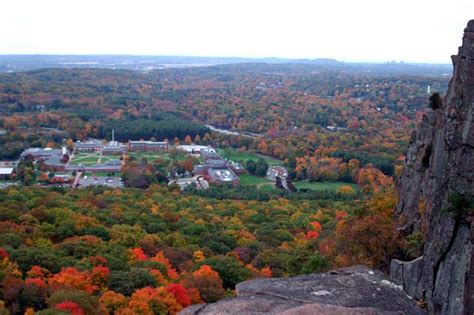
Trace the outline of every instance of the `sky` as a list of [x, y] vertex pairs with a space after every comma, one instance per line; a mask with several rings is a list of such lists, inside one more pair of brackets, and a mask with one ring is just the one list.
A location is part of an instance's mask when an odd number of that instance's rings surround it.
[[462, 33], [469, 19], [474, 19], [474, 0], [271, 0], [74, 0], [0, 0], [0, 54], [110, 54], [240, 57], [331, 58], [343, 61], [363, 61], [378, 62], [393, 61], [436, 63], [450, 63], [450, 55], [457, 53], [457, 47], [461, 45]]

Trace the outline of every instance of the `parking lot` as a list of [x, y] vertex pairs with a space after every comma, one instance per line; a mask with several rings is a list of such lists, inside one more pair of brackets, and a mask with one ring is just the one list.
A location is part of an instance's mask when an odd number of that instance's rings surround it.
[[98, 176], [86, 176], [84, 177], [79, 179], [79, 187], [96, 186], [100, 185], [115, 188], [122, 188], [124, 187], [123, 182], [122, 182], [120, 177]]

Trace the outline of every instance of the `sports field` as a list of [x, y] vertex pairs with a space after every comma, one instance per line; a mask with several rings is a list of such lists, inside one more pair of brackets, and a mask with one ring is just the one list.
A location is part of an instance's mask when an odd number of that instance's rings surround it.
[[340, 182], [309, 182], [308, 180], [304, 180], [302, 181], [297, 181], [293, 182], [294, 186], [298, 189], [307, 189], [319, 191], [330, 191], [337, 192], [338, 189], [342, 186], [351, 186], [356, 192], [359, 188], [357, 185], [348, 183]]
[[275, 189], [274, 183], [271, 181], [265, 178], [259, 177], [252, 175], [248, 174], [244, 174], [239, 177], [240, 183], [243, 186], [254, 186], [259, 189], [266, 190], [270, 190]]
[[220, 149], [218, 150], [220, 155], [224, 158], [226, 158], [237, 162], [244, 163], [248, 160], [251, 160], [256, 161], [261, 158], [262, 158], [270, 165], [282, 165], [283, 161], [279, 160], [263, 155], [254, 152], [248, 151], [240, 151], [232, 148], [229, 148], [225, 149]]

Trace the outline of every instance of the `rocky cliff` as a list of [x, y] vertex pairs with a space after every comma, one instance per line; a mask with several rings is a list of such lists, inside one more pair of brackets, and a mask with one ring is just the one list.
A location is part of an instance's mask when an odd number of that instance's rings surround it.
[[402, 286], [409, 295], [426, 302], [428, 312], [432, 314], [474, 314], [474, 264], [472, 246], [474, 238], [474, 230], [472, 224], [472, 198], [474, 194], [474, 34], [474, 20], [471, 20], [465, 30], [462, 44], [457, 55], [452, 57], [454, 70], [447, 94], [443, 99], [431, 98], [431, 109], [424, 117], [412, 139], [411, 146], [407, 155], [406, 166], [400, 181], [400, 200], [396, 210], [399, 219], [401, 232], [409, 237], [418, 236], [424, 237], [421, 256], [409, 262], [393, 261], [391, 268], [391, 279]]

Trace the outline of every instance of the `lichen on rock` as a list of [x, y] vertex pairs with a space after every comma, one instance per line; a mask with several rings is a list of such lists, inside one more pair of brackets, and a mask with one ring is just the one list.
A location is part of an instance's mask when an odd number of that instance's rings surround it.
[[196, 314], [257, 314], [261, 313], [278, 314], [316, 314], [347, 315], [378, 314], [382, 315], [407, 314], [424, 314], [413, 299], [406, 295], [401, 286], [387, 280], [381, 272], [362, 266], [352, 266], [354, 267], [343, 268], [324, 273], [285, 278], [256, 279], [243, 282], [237, 285], [237, 297], [227, 299], [211, 304], [194, 305], [182, 311], [181, 314], [191, 315]]

